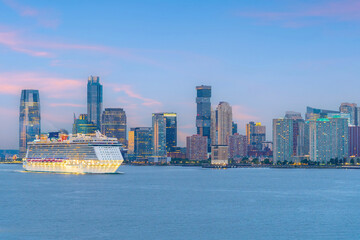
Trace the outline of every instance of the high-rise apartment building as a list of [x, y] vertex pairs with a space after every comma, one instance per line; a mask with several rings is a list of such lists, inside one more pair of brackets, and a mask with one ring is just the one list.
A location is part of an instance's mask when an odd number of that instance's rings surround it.
[[89, 121], [88, 119], [88, 115], [86, 114], [80, 114], [79, 118], [76, 118], [74, 115], [74, 120], [72, 132], [74, 134], [94, 134], [97, 129], [97, 127], [94, 123]]
[[189, 160], [198, 161], [206, 160], [208, 159], [207, 142], [207, 136], [193, 135], [192, 136], [188, 136], [186, 140], [186, 147], [187, 145], [186, 152], [186, 156]]
[[320, 162], [327, 162], [332, 158], [336, 158], [340, 159], [348, 157], [349, 153], [348, 136], [348, 120], [345, 118], [321, 118], [309, 121], [310, 153], [310, 160]]
[[19, 151], [20, 157], [25, 157], [26, 152], [27, 148], [27, 143], [35, 139], [36, 135], [40, 136], [41, 128], [40, 105], [39, 91], [37, 90], [25, 89], [27, 90], [22, 90], [21, 95], [20, 104], [19, 127]]
[[232, 134], [232, 109], [228, 102], [220, 102], [217, 108], [217, 132], [218, 140], [217, 144], [220, 145], [228, 145], [229, 138]]
[[275, 164], [279, 161], [292, 161], [293, 153], [293, 124], [294, 120], [293, 119], [285, 118], [281, 118], [277, 119], [273, 119], [273, 160]]
[[250, 123], [246, 124], [246, 134], [249, 147], [252, 150], [262, 150], [262, 142], [266, 141], [266, 126], [261, 125], [261, 124], [259, 121], [258, 123], [252, 122], [248, 122]]
[[103, 89], [98, 76], [91, 76], [88, 78], [87, 91], [87, 110], [88, 120], [96, 125], [98, 130], [102, 129], [101, 128], [101, 118], [103, 99]]
[[211, 94], [211, 86], [200, 85], [202, 86], [196, 86], [197, 95], [196, 99], [197, 109], [196, 121], [197, 133], [198, 134], [202, 136], [206, 136], [208, 140], [208, 152], [212, 151], [211, 150], [211, 140], [210, 136], [211, 120], [211, 100], [210, 102]]
[[245, 135], [241, 135], [237, 133], [233, 134], [235, 135], [229, 136], [229, 158], [232, 159], [239, 159], [245, 156], [247, 156], [247, 138]]
[[305, 141], [305, 122], [303, 118], [302, 120], [301, 113], [291, 111], [287, 111], [285, 115], [286, 120], [287, 119], [292, 119], [293, 121], [292, 131], [293, 133], [293, 156], [304, 156], [306, 151], [305, 150], [305, 145], [304, 147]]
[[339, 111], [342, 113], [346, 113], [350, 115], [350, 120], [349, 125], [353, 125], [352, 126], [358, 125], [358, 113], [357, 104], [353, 103], [341, 103], [340, 108], [339, 106]]
[[101, 129], [102, 134], [103, 134], [108, 137], [117, 138], [122, 145], [127, 145], [126, 136], [127, 138], [127, 120], [125, 111], [121, 108], [105, 108], [105, 109], [102, 114]]

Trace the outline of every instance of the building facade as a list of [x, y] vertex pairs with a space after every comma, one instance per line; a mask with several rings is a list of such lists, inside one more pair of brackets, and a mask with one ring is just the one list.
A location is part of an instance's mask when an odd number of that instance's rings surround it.
[[171, 152], [175, 150], [177, 146], [177, 114], [175, 113], [164, 113], [164, 115], [166, 123], [166, 148], [167, 152]]
[[245, 135], [241, 135], [237, 133], [233, 134], [235, 135], [229, 136], [229, 158], [232, 159], [240, 159], [243, 157], [247, 156], [247, 138]]
[[25, 157], [28, 142], [35, 140], [36, 135], [40, 136], [41, 130], [40, 102], [39, 94], [39, 90], [25, 89], [27, 90], [22, 90], [21, 95], [20, 103], [19, 126], [19, 153], [20, 157]]
[[202, 86], [196, 86], [197, 95], [196, 99], [197, 109], [196, 122], [197, 134], [201, 135], [202, 136], [206, 136], [208, 140], [208, 152], [212, 151], [211, 150], [211, 135], [210, 131], [211, 127], [211, 86], [200, 85]]
[[[153, 132], [151, 127], [137, 127], [135, 128], [131, 128], [130, 131], [134, 133], [134, 137], [133, 146], [134, 144], [133, 154], [135, 155], [136, 159], [147, 159], [151, 156], [153, 155], [152, 132]], [[130, 142], [130, 137], [129, 139], [129, 144]]]
[[103, 99], [103, 89], [98, 76], [91, 76], [88, 78], [87, 91], [87, 109], [88, 121], [94, 123], [97, 127], [98, 130], [101, 130], [101, 118]]
[[211, 164], [218, 165], [224, 165], [228, 164], [229, 152], [229, 147], [225, 145], [214, 145], [212, 146], [211, 157]]
[[74, 115], [74, 120], [72, 132], [74, 134], [94, 134], [97, 129], [97, 127], [94, 123], [89, 121], [88, 119], [88, 115], [86, 114], [81, 114], [80, 113], [79, 118], [76, 118]]
[[105, 108], [105, 109], [102, 114], [101, 129], [102, 134], [106, 135], [108, 137], [117, 138], [119, 142], [123, 144], [123, 145], [127, 145], [127, 120], [125, 111], [121, 108]]
[[294, 120], [292, 119], [285, 118], [281, 118], [279, 119], [273, 119], [273, 159], [274, 163], [276, 163], [280, 161], [285, 161], [285, 160], [289, 162], [292, 161], [293, 151], [293, 124]]
[[248, 122], [250, 123], [246, 124], [246, 131], [247, 141], [248, 139], [249, 150], [251, 150], [260, 151], [262, 148], [262, 142], [266, 141], [266, 127], [260, 124], [262, 123], [258, 122], [259, 123], [252, 122]]
[[187, 159], [194, 161], [199, 161], [206, 160], [208, 159], [207, 142], [207, 138], [206, 136], [196, 135], [191, 135], [193, 136], [188, 136], [186, 140], [186, 155]]
[[349, 156], [348, 133], [348, 120], [344, 118], [320, 118], [318, 119], [309, 121], [310, 151], [310, 160], [325, 163], [332, 159], [338, 158], [339, 159], [347, 158]]
[[360, 126], [349, 126], [349, 156], [352, 157], [360, 157]]
[[357, 104], [353, 103], [341, 103], [339, 110], [341, 113], [345, 113], [349, 114], [349, 125], [356, 126], [358, 125], [358, 111]]
[[153, 156], [161, 157], [165, 157], [167, 155], [166, 146], [166, 118], [165, 118], [163, 113], [153, 113], [152, 118], [152, 123], [153, 135], [152, 133], [153, 141], [152, 139], [153, 147]]

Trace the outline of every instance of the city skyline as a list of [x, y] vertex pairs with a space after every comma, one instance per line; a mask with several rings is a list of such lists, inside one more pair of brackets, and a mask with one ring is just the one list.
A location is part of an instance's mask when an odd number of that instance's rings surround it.
[[[179, 146], [185, 146], [185, 138], [195, 133], [194, 114], [196, 110], [194, 86], [212, 85], [212, 105], [221, 101], [229, 102], [233, 108], [234, 121], [238, 123], [240, 135], [245, 133], [245, 124], [251, 121], [260, 122], [266, 126], [268, 141], [272, 135], [271, 121], [289, 110], [304, 113], [306, 106], [337, 110], [341, 102], [360, 103], [356, 89], [360, 88], [358, 62], [357, 35], [359, 18], [354, 13], [358, 8], [355, 1], [319, 1], [308, 3], [294, 0], [291, 4], [281, 1], [252, 3], [243, 1], [236, 1], [201, 3], [164, 3], [148, 4], [141, 2], [105, 4], [101, 5], [74, 3], [72, 10], [57, 2], [0, 1], [0, 8], [3, 13], [0, 17], [0, 50], [4, 58], [0, 65], [0, 115], [2, 137], [0, 141], [0, 149], [16, 149], [18, 145], [18, 122], [13, 120], [18, 118], [20, 89], [39, 89], [41, 96], [42, 132], [64, 129], [71, 131], [74, 113], [78, 115], [86, 112], [86, 92], [84, 88], [88, 75], [99, 75], [104, 86], [104, 107], [122, 108], [127, 112], [129, 127], [151, 126], [151, 114], [155, 112], [177, 112], [178, 118]], [[99, 17], [91, 19], [86, 16], [100, 12]], [[133, 14], [120, 14], [125, 9]], [[209, 18], [213, 24], [209, 29]], [[202, 12], [204, 5], [208, 11]], [[188, 20], [185, 16], [194, 16]]]

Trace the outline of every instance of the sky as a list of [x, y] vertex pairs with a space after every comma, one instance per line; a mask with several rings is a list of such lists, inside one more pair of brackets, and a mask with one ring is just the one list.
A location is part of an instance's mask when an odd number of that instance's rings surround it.
[[195, 133], [196, 95], [195, 86], [204, 84], [212, 86], [212, 103], [214, 107], [221, 101], [227, 101], [233, 108], [233, 120], [238, 123], [239, 133], [245, 133], [245, 124], [250, 121], [260, 122], [267, 127], [267, 139], [271, 141], [271, 126], [273, 118], [283, 117], [286, 111], [299, 111], [303, 116], [307, 106], [337, 110], [341, 102], [352, 102], [360, 104], [360, 2], [356, 0], [227, 0], [137, 1], [95, 1], [0, 0], [0, 149], [18, 149], [18, 120], [21, 89], [40, 89], [42, 132], [55, 131], [64, 128], [71, 132], [74, 114], [86, 113], [86, 87], [88, 75], [99, 75], [104, 91], [104, 107], [122, 107], [127, 113], [128, 127], [151, 126], [151, 112], [176, 112], [178, 116], [178, 144], [184, 146], [186, 137]]

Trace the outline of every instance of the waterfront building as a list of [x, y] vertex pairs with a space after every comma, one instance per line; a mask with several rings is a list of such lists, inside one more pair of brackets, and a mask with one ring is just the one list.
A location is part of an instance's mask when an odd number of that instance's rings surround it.
[[360, 126], [349, 126], [349, 156], [354, 157], [360, 157]]
[[133, 128], [131, 128], [128, 134], [128, 147], [127, 145], [128, 152], [129, 154], [133, 154], [135, 150], [135, 129]]
[[339, 111], [342, 113], [349, 114], [349, 125], [356, 126], [354, 125], [358, 125], [358, 111], [357, 104], [353, 103], [341, 103], [340, 108], [339, 106]]
[[[187, 148], [185, 147], [174, 147], [172, 151], [167, 153], [167, 157], [170, 157], [172, 159], [180, 159], [185, 160], [187, 157]], [[206, 147], [207, 149], [207, 146]]]
[[97, 126], [92, 121], [91, 123], [88, 119], [88, 115], [86, 114], [80, 114], [79, 118], [77, 119], [74, 114], [74, 120], [72, 132], [74, 134], [95, 134], [96, 129], [97, 131]]
[[171, 152], [174, 151], [177, 146], [177, 114], [175, 113], [164, 113], [164, 115], [166, 122], [166, 148], [167, 152]]
[[315, 120], [319, 118], [324, 118], [328, 117], [329, 112], [330, 113], [334, 113], [338, 114], [340, 113], [339, 111], [329, 110], [313, 108], [308, 106], [306, 109], [305, 120], [306, 121], [311, 120]]
[[234, 122], [232, 122], [232, 135], [235, 135], [233, 134], [238, 133], [238, 124]]
[[101, 133], [108, 137], [115, 138], [117, 138], [120, 143], [124, 145], [127, 145], [127, 139], [126, 141], [127, 133], [127, 120], [125, 111], [121, 108], [105, 108], [105, 109], [102, 114], [101, 129]]
[[245, 156], [247, 156], [247, 138], [245, 135], [241, 135], [237, 133], [236, 133], [233, 135], [229, 136], [229, 158], [232, 159], [239, 159]]
[[211, 140], [210, 135], [211, 135], [210, 131], [211, 125], [211, 100], [210, 102], [211, 94], [211, 86], [200, 85], [202, 86], [196, 86], [197, 95], [196, 99], [197, 109], [196, 121], [197, 133], [198, 134], [202, 136], [207, 136], [208, 152], [212, 151], [211, 150]]
[[211, 164], [218, 165], [224, 165], [228, 164], [229, 152], [229, 147], [225, 145], [214, 145], [212, 146], [211, 159]]
[[131, 128], [130, 131], [134, 133], [134, 140], [133, 142], [134, 146], [133, 155], [134, 153], [136, 159], [149, 159], [147, 158], [153, 155], [152, 132], [153, 134], [153, 132], [151, 127], [137, 127], [135, 128]]
[[208, 159], [207, 142], [207, 138], [206, 136], [196, 135], [191, 135], [193, 136], [188, 136], [186, 140], [186, 155], [187, 159], [197, 161], [207, 160]]
[[19, 123], [19, 153], [20, 157], [24, 157], [26, 153], [27, 147], [27, 143], [35, 140], [36, 136], [39, 136], [41, 131], [40, 103], [39, 92], [38, 90], [26, 89], [21, 92], [20, 106]]
[[226, 102], [220, 102], [215, 112], [212, 113], [212, 119], [213, 127], [211, 128], [212, 132], [211, 136], [212, 136], [217, 140], [212, 142], [213, 145], [228, 145], [229, 136], [232, 135], [232, 109], [230, 105]]
[[254, 123], [256, 122], [248, 122], [250, 123], [246, 124], [246, 134], [249, 147], [250, 152], [251, 151], [253, 150], [257, 151], [261, 151], [262, 147], [262, 142], [266, 141], [266, 126], [261, 125], [261, 123], [260, 122]]
[[293, 121], [292, 129], [293, 135], [293, 151], [292, 156], [304, 156], [305, 150], [304, 151], [305, 145], [304, 147], [305, 141], [305, 122], [301, 115], [301, 113], [291, 111], [287, 111], [285, 115], [286, 120], [287, 119], [292, 119]]
[[101, 118], [103, 99], [103, 89], [98, 76], [91, 76], [88, 78], [87, 91], [87, 109], [88, 121], [94, 123], [99, 131], [101, 128]]
[[153, 131], [153, 152], [154, 156], [166, 156], [168, 151], [170, 152], [172, 149], [176, 147], [177, 143], [177, 117], [176, 113], [153, 113], [152, 117]]
[[277, 163], [279, 161], [285, 161], [285, 160], [289, 162], [292, 161], [293, 151], [293, 124], [294, 120], [289, 118], [281, 118], [277, 119], [273, 119], [273, 155], [274, 163]]
[[345, 118], [321, 118], [309, 121], [310, 151], [310, 160], [325, 163], [331, 159], [335, 159], [336, 158], [340, 159], [347, 158], [349, 154], [348, 135], [348, 120]]
[[152, 144], [153, 142], [153, 156], [156, 156], [163, 157], [167, 155], [166, 148], [166, 120], [163, 113], [153, 113], [152, 118], [153, 139]]

